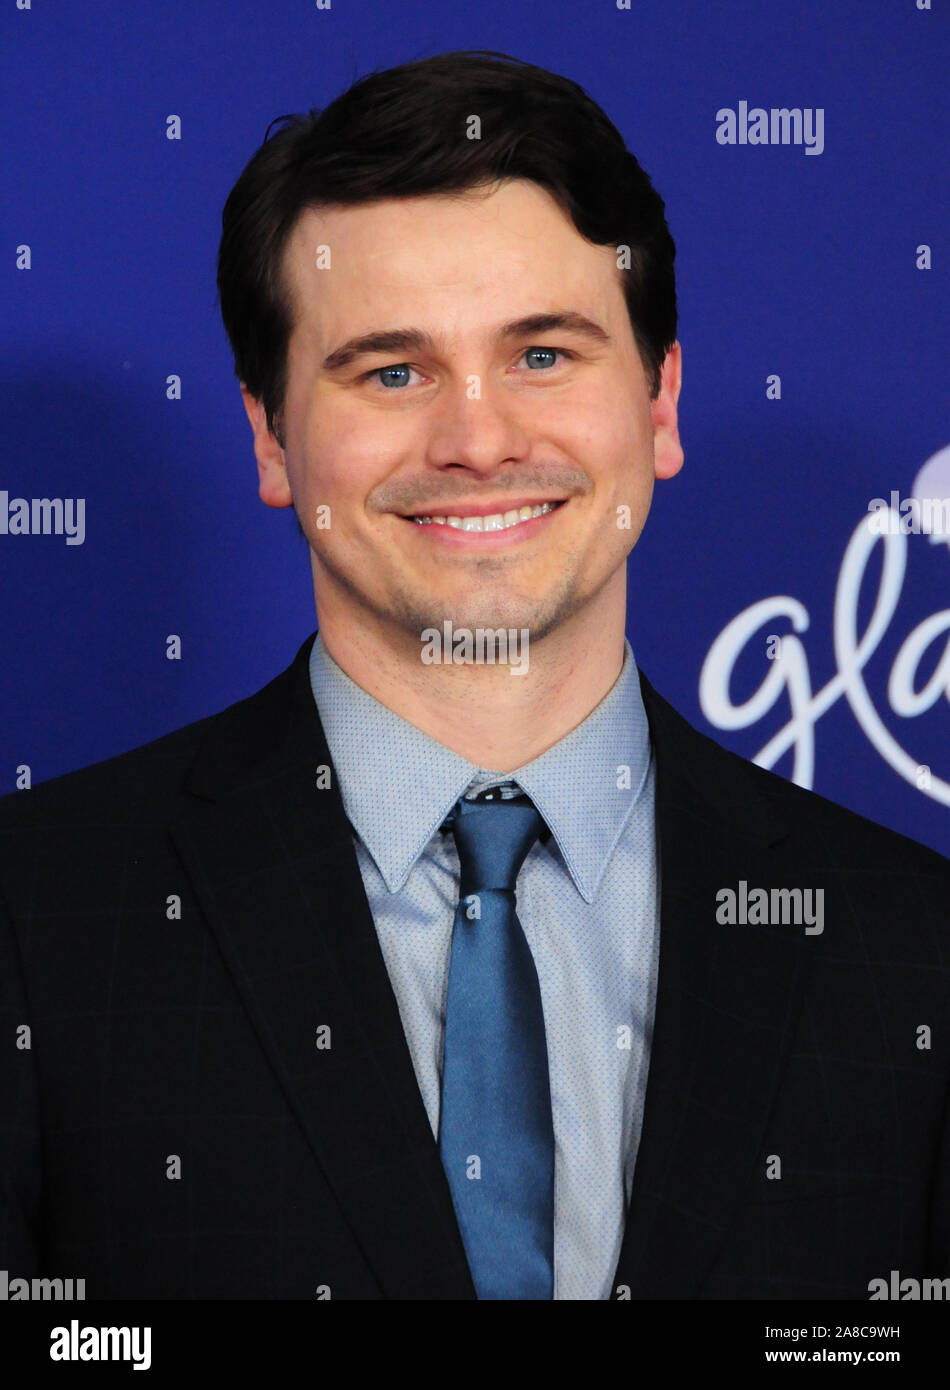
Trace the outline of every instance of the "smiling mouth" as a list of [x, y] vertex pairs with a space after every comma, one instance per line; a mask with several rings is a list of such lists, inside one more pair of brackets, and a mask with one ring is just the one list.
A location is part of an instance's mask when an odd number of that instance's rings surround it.
[[504, 511], [482, 515], [420, 515], [405, 518], [421, 525], [443, 526], [465, 531], [486, 532], [502, 531], [521, 524], [525, 521], [548, 514], [561, 506], [566, 499], [560, 499], [533, 505], [526, 505]]

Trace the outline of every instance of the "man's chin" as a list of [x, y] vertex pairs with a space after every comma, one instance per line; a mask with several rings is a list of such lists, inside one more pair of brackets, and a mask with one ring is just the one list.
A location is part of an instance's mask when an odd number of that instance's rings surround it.
[[497, 601], [486, 602], [483, 597], [476, 602], [462, 598], [437, 604], [430, 603], [404, 606], [399, 614], [400, 625], [413, 640], [424, 641], [423, 632], [430, 633], [434, 629], [443, 634], [448, 623], [452, 631], [504, 630], [521, 634], [527, 631], [530, 641], [538, 642], [570, 617], [573, 608], [559, 595], [557, 601], [529, 601], [509, 595], [500, 595]]

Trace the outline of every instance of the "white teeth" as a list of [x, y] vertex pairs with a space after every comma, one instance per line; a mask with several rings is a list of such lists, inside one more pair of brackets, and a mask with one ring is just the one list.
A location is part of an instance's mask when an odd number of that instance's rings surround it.
[[422, 525], [435, 524], [448, 526], [467, 531], [496, 531], [506, 529], [525, 520], [547, 514], [555, 509], [558, 503], [545, 503], [532, 506], [527, 504], [518, 509], [481, 516], [472, 516], [460, 517], [455, 515], [439, 516], [417, 516], [412, 519]]

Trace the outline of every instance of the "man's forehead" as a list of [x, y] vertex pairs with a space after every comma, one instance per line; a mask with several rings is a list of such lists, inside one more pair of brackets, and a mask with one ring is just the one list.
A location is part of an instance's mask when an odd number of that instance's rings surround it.
[[565, 235], [579, 236], [570, 219], [551, 194], [540, 185], [526, 179], [504, 179], [492, 184], [459, 190], [416, 195], [409, 197], [388, 197], [353, 204], [335, 203], [308, 206], [301, 211], [293, 228], [292, 239], [307, 242], [322, 231], [344, 228], [351, 237], [371, 236], [383, 224], [419, 233], [435, 223], [451, 222], [474, 229], [520, 232], [526, 223], [536, 226], [543, 224], [548, 232], [559, 223]]
[[507, 180], [495, 188], [378, 200], [366, 204], [307, 207], [299, 215], [288, 240], [287, 255], [297, 279], [309, 279], [336, 269], [344, 276], [407, 277], [424, 284], [443, 271], [467, 281], [506, 270], [529, 274], [533, 266], [550, 270], [555, 261], [564, 272], [596, 273], [616, 262], [614, 247], [594, 245], [579, 233], [569, 217], [546, 190], [526, 180]]
[[[582, 237], [551, 196], [537, 185], [509, 181], [491, 194], [435, 195], [346, 206], [311, 207], [302, 211], [287, 243], [286, 276], [299, 317], [327, 324], [345, 304], [348, 331], [355, 317], [367, 317], [366, 328], [377, 327], [389, 304], [394, 312], [419, 311], [437, 302], [439, 290], [451, 290], [453, 299], [469, 297], [500, 321], [561, 303], [604, 323], [621, 307], [615, 248], [594, 245]], [[501, 300], [505, 281], [503, 312], [492, 313], [490, 300]], [[480, 246], [492, 248], [488, 255], [471, 254]], [[510, 302], [510, 293], [525, 297], [516, 306]], [[540, 294], [552, 303], [539, 303]]]

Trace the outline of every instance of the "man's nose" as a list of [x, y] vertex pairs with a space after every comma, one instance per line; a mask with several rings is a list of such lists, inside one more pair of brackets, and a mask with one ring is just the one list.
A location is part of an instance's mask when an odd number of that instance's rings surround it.
[[506, 397], [503, 389], [489, 382], [482, 374], [472, 372], [446, 386], [438, 401], [433, 403], [428, 421], [427, 462], [436, 467], [462, 467], [481, 474], [490, 473], [502, 465], [524, 459], [528, 456], [531, 443], [530, 433], [519, 413], [516, 402]]

